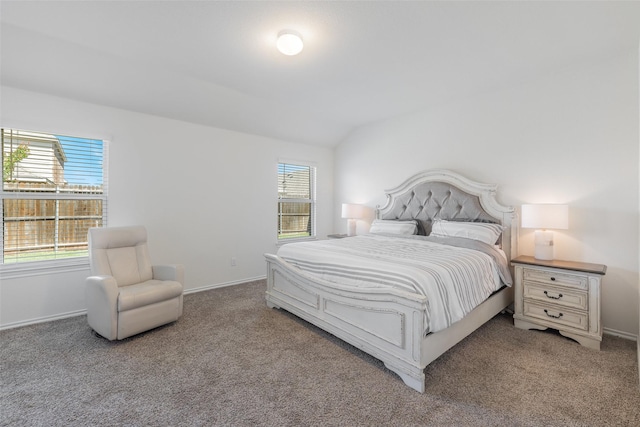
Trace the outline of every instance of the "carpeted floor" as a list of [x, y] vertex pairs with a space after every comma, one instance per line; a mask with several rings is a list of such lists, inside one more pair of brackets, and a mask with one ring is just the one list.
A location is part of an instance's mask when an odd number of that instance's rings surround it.
[[183, 317], [174, 323], [120, 342], [110, 342], [93, 335], [83, 316], [0, 332], [0, 424], [11, 426], [212, 426], [217, 425], [316, 426], [640, 426], [640, 399], [635, 342], [605, 335], [601, 352], [590, 350], [554, 333], [516, 330], [509, 315], [497, 316], [425, 369], [427, 380], [425, 395], [410, 389], [382, 363], [284, 311], [267, 308], [264, 302], [264, 280], [185, 296]]

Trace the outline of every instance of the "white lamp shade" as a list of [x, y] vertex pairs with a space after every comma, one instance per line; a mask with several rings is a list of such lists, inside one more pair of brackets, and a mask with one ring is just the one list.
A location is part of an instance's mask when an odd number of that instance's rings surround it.
[[342, 204], [342, 218], [351, 219], [358, 219], [363, 218], [364, 211], [364, 207], [362, 205], [354, 204]]
[[527, 204], [522, 206], [521, 224], [523, 228], [546, 229], [568, 229], [568, 205], [560, 204]]

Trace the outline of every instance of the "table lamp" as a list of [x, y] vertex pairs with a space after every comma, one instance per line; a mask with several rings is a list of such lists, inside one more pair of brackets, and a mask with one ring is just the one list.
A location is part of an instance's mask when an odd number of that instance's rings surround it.
[[553, 232], [548, 229], [568, 229], [568, 205], [560, 204], [524, 204], [522, 208], [521, 224], [523, 228], [535, 228], [535, 258], [541, 260], [554, 260], [554, 247]]
[[362, 205], [354, 204], [342, 204], [342, 218], [348, 219], [348, 231], [347, 235], [352, 236], [356, 235], [357, 220], [363, 218], [364, 209]]

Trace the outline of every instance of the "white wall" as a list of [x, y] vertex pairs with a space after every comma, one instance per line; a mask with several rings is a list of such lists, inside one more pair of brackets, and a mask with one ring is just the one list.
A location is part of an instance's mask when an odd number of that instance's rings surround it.
[[[638, 194], [639, 105], [638, 92], [638, 51], [633, 51], [594, 63], [563, 70], [526, 85], [504, 88], [432, 110], [422, 111], [360, 128], [336, 148], [335, 207], [344, 202], [364, 203], [373, 206], [384, 203], [383, 190], [394, 187], [416, 172], [433, 168], [449, 168], [479, 181], [499, 184], [499, 199], [504, 203], [518, 207], [525, 203], [568, 203], [570, 207], [570, 230], [556, 232], [556, 258], [605, 264], [609, 267], [603, 281], [602, 314], [604, 326], [610, 332], [632, 337], [638, 334], [639, 227]], [[520, 254], [533, 255], [532, 230], [521, 230]], [[344, 232], [347, 224], [336, 215], [335, 222], [339, 230]]]
[[[186, 290], [247, 280], [266, 275], [263, 253], [276, 251], [276, 233], [277, 161], [281, 158], [311, 162], [317, 164], [317, 230], [319, 237], [333, 231], [333, 149], [293, 143], [213, 128], [33, 93], [7, 87], [1, 87], [2, 126], [75, 136], [110, 139], [109, 226], [144, 224], [148, 228], [151, 256], [154, 263], [181, 263], [185, 265]], [[88, 273], [88, 267], [75, 271], [18, 278], [3, 278], [0, 290], [0, 327], [82, 312], [84, 308], [84, 280]], [[237, 257], [237, 266], [231, 267], [230, 258]]]

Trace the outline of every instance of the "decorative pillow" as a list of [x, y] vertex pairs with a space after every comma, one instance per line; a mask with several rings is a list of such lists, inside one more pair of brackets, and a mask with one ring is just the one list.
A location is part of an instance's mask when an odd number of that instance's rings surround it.
[[492, 223], [472, 222], [461, 222], [441, 220], [435, 220], [432, 226], [432, 230], [430, 235], [438, 237], [461, 237], [480, 241], [490, 245], [494, 245], [500, 236], [504, 228], [502, 225]]
[[415, 220], [406, 221], [398, 220], [374, 220], [370, 228], [369, 233], [386, 233], [404, 235], [413, 235], [417, 233], [417, 224]]

